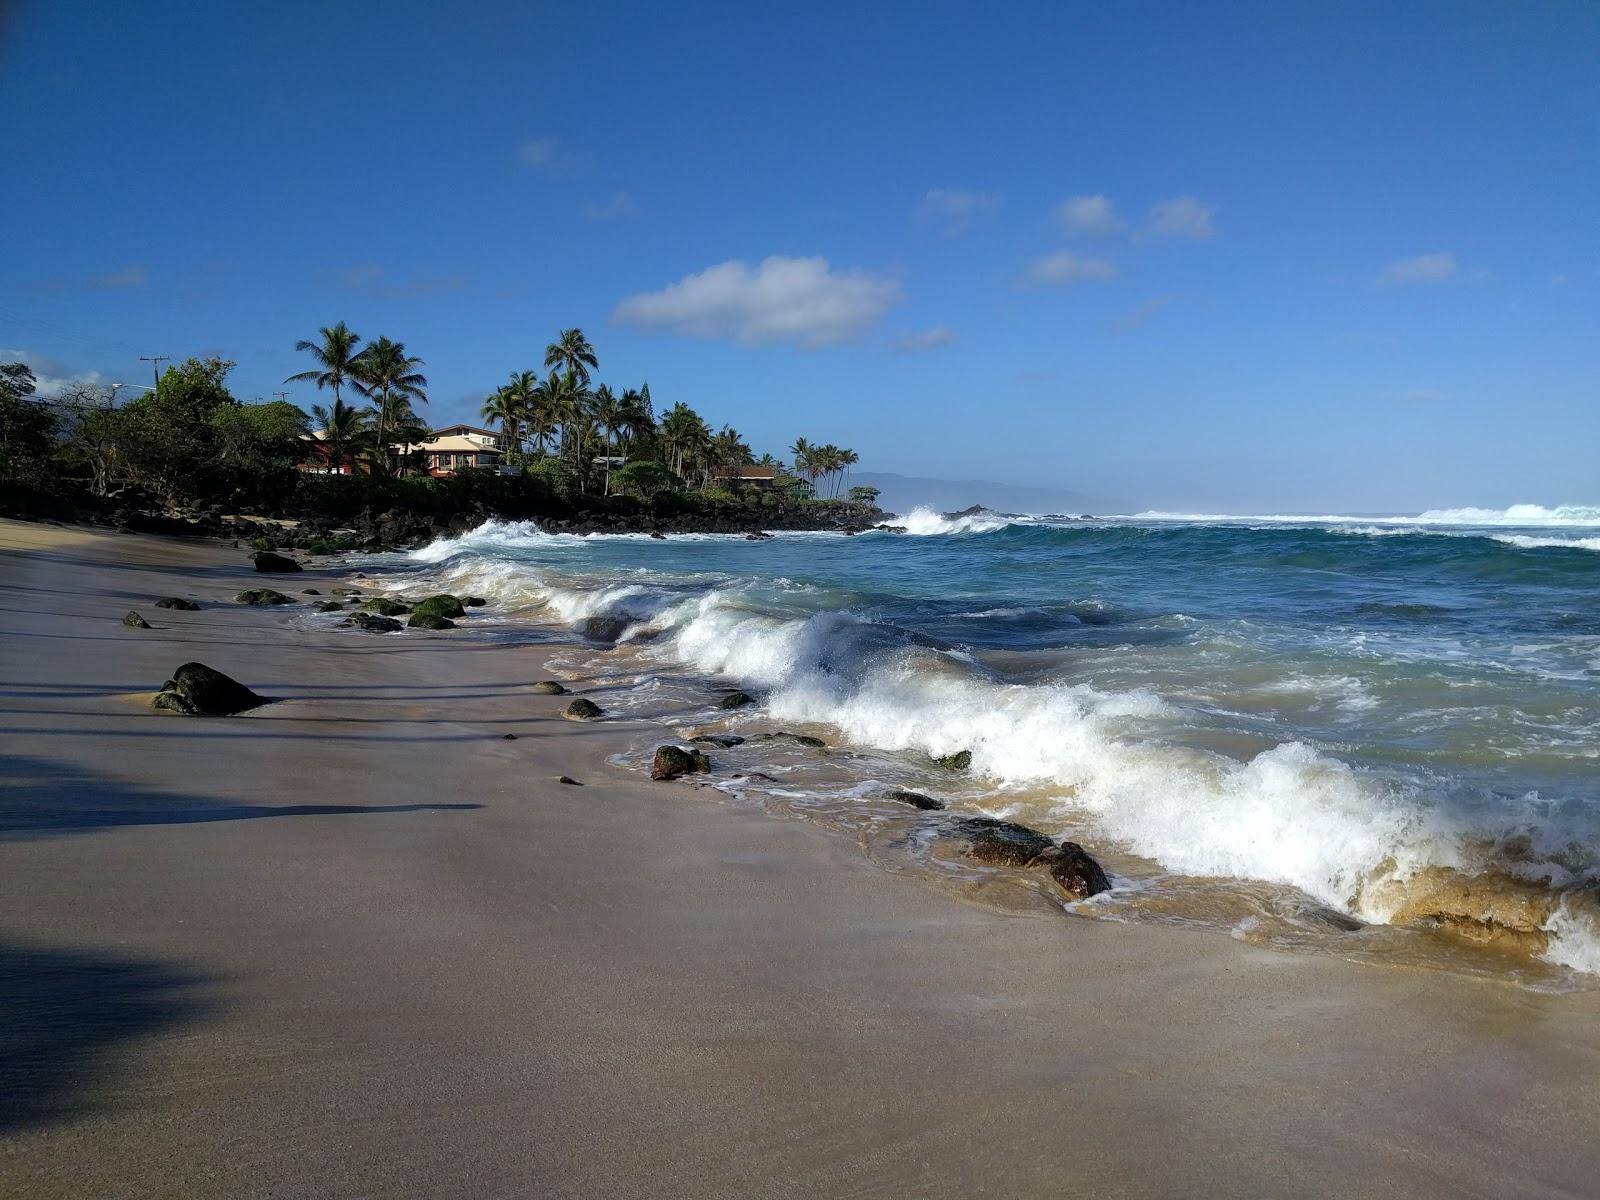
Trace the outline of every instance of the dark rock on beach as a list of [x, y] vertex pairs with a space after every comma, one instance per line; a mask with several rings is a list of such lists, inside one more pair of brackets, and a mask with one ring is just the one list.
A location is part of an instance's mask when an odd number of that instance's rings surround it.
[[954, 771], [965, 771], [970, 768], [972, 757], [971, 750], [962, 750], [945, 756], [936, 756], [933, 760], [935, 764], [947, 770]]
[[724, 749], [729, 749], [744, 743], [746, 739], [738, 735], [724, 734], [702, 734], [689, 739], [691, 743], [708, 744], [714, 745]]
[[336, 586], [329, 589], [332, 594], [342, 596], [359, 596], [363, 594], [360, 588], [348, 586]]
[[558, 784], [573, 786], [583, 786], [579, 781], [570, 777], [571, 776], [562, 775], [557, 778]]
[[320, 589], [311, 588], [303, 589], [302, 594], [312, 596], [320, 596], [321, 594]]
[[150, 629], [151, 627], [143, 617], [135, 610], [130, 610], [122, 619], [122, 624], [131, 628], [144, 629]]
[[826, 748], [827, 744], [823, 739], [809, 735], [799, 734], [786, 731], [776, 732], [758, 735], [755, 740], [759, 741], [780, 740], [788, 740], [810, 748]]
[[195, 611], [200, 610], [200, 605], [193, 601], [176, 597], [166, 597], [155, 601], [155, 607], [172, 610]]
[[670, 745], [662, 745], [657, 748], [651, 767], [651, 780], [664, 781], [676, 779], [686, 774], [707, 773], [711, 770], [710, 759], [701, 751]]
[[245, 686], [222, 673], [202, 664], [193, 662], [180, 665], [151, 703], [154, 709], [192, 716], [225, 716], [255, 708], [269, 702]]
[[968, 855], [988, 865], [1026, 867], [1057, 851], [1055, 842], [1027, 826], [991, 818], [965, 818], [955, 823], [956, 832], [968, 840]]
[[342, 611], [343, 606], [340, 602], [332, 600], [318, 602], [314, 607], [316, 611], [325, 613], [327, 612]]
[[943, 810], [945, 806], [944, 802], [921, 793], [900, 789], [892, 789], [880, 794], [882, 798], [888, 800], [910, 805], [920, 810], [929, 811]]
[[550, 680], [535, 682], [531, 687], [531, 691], [536, 694], [549, 695], [563, 695], [568, 694], [568, 689], [558, 681]]
[[412, 611], [416, 614], [432, 616], [451, 620], [465, 616], [465, 607], [460, 599], [450, 594], [438, 594], [424, 599], [413, 606]]
[[1048, 872], [1065, 893], [1076, 899], [1084, 899], [1110, 889], [1110, 884], [1103, 868], [1076, 842], [1066, 841], [1048, 859]]
[[303, 570], [301, 564], [294, 560], [269, 551], [259, 551], [252, 556], [256, 571], [264, 573], [297, 573]]
[[560, 714], [567, 719], [584, 721], [598, 719], [603, 715], [603, 710], [592, 701], [582, 698], [573, 700]]
[[717, 705], [718, 709], [727, 710], [737, 709], [753, 703], [753, 698], [743, 691], [735, 691], [721, 698]]
[[455, 628], [457, 623], [450, 619], [432, 612], [426, 612], [418, 610], [412, 613], [407, 623], [409, 627], [433, 630], [445, 630]]
[[364, 612], [355, 612], [341, 625], [354, 627], [373, 632], [399, 632], [403, 627], [400, 621], [390, 618]]
[[383, 616], [394, 617], [408, 614], [411, 610], [407, 605], [384, 597], [377, 597], [364, 601], [362, 607]]
[[295, 603], [290, 597], [272, 589], [264, 588], [246, 589], [234, 598], [237, 602], [249, 605], [260, 606], [269, 606]]
[[468, 607], [483, 607], [487, 605], [487, 601], [485, 598], [476, 596], [469, 596], [464, 598], [464, 604]]

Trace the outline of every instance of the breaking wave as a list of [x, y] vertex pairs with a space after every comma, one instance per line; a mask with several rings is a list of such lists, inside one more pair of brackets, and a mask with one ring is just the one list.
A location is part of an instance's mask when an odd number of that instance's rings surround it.
[[1399, 527], [1416, 526], [1459, 526], [1485, 528], [1502, 527], [1524, 528], [1543, 527], [1600, 527], [1600, 505], [1562, 505], [1551, 508], [1532, 504], [1521, 504], [1502, 509], [1472, 507], [1428, 510], [1416, 515], [1280, 514], [1236, 514], [1147, 511], [1136, 514], [1133, 519], [1204, 524], [1354, 525]]
[[1015, 518], [988, 511], [963, 514], [941, 514], [925, 507], [916, 507], [893, 522], [903, 527], [906, 533], [913, 536], [932, 536], [991, 532], [1015, 523]]

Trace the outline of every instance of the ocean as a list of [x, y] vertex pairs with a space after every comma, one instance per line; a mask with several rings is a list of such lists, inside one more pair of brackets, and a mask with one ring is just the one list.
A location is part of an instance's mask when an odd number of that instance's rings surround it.
[[[1115, 888], [1071, 910], [1108, 919], [1173, 921], [1269, 945], [1507, 975], [1543, 988], [1600, 981], [1600, 507], [1522, 507], [1383, 516], [1146, 513], [1112, 518], [905, 515], [905, 533], [783, 534], [761, 542], [736, 536], [550, 535], [530, 523], [490, 523], [392, 562], [394, 591], [446, 590], [488, 597], [466, 635], [520, 641], [574, 640], [562, 664], [604, 681], [595, 697], [607, 711], [657, 721], [677, 735], [727, 730], [751, 739], [717, 755], [713, 784], [734, 798], [848, 828], [883, 865], [996, 895], [985, 872], [944, 856], [925, 816], [878, 799], [885, 787], [915, 787], [962, 811], [1005, 817], [1082, 843], [1108, 867]], [[729, 714], [715, 705], [735, 685], [759, 702]], [[758, 733], [821, 735], [827, 752]], [[932, 760], [968, 749], [971, 768], [953, 773]], [[642, 768], [658, 736], [619, 761]]]

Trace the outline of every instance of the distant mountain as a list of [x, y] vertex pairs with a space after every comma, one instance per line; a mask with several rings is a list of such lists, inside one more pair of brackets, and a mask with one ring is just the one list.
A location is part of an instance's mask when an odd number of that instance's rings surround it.
[[903, 514], [918, 506], [940, 511], [955, 511], [977, 504], [1003, 512], [1084, 514], [1096, 511], [1095, 502], [1085, 495], [1068, 489], [1037, 487], [978, 480], [952, 480], [906, 476], [894, 473], [857, 471], [851, 473], [850, 484], [876, 487], [880, 490], [879, 506], [887, 511]]

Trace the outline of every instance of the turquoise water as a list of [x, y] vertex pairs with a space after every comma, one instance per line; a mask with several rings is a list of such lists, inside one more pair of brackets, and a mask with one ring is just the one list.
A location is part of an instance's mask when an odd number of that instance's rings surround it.
[[762, 701], [752, 720], [821, 726], [865, 754], [862, 769], [915, 782], [930, 756], [972, 750], [969, 800], [1186, 878], [1263, 881], [1371, 922], [1388, 919], [1380, 884], [1434, 868], [1534, 882], [1559, 901], [1548, 921], [1551, 959], [1589, 970], [1600, 966], [1600, 945], [1573, 906], [1600, 871], [1600, 509], [1459, 510], [1413, 517], [1220, 517], [1161, 514], [1096, 520], [908, 515], [908, 534], [784, 535], [757, 543], [734, 537], [549, 536], [531, 525], [492, 524], [416, 553], [408, 569], [625, 653], [638, 671], [641, 711], [679, 680], [738, 682]]

